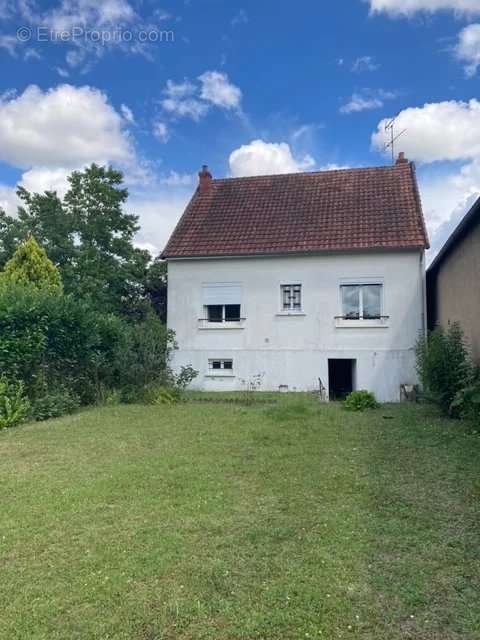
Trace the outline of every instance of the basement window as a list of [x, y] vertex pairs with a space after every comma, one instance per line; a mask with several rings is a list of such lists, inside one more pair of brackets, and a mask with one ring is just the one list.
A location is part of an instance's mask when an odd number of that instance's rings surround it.
[[209, 370], [212, 371], [216, 370], [217, 371], [233, 371], [233, 359], [210, 359], [208, 362]]

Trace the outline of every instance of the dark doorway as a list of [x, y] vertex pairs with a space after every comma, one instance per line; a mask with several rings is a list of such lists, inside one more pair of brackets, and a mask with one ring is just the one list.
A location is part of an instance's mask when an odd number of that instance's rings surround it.
[[355, 360], [347, 359], [328, 359], [329, 383], [329, 400], [343, 400], [354, 388], [354, 376]]

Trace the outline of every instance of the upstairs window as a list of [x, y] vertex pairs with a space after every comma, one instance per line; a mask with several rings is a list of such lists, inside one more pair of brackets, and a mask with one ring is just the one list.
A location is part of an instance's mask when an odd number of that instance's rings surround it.
[[374, 319], [380, 319], [382, 312], [381, 308], [382, 288], [382, 284], [350, 284], [341, 286], [342, 317], [347, 320], [356, 320], [363, 319], [367, 320]]
[[218, 323], [239, 322], [241, 319], [241, 285], [233, 283], [212, 283], [203, 285], [203, 294], [204, 316], [208, 323]]
[[302, 311], [302, 284], [285, 284], [281, 286], [281, 297], [282, 311], [289, 312]]
[[216, 322], [220, 323], [225, 322], [231, 322], [240, 321], [240, 311], [241, 307], [240, 304], [230, 304], [226, 305], [205, 305], [206, 313], [206, 319], [210, 322]]

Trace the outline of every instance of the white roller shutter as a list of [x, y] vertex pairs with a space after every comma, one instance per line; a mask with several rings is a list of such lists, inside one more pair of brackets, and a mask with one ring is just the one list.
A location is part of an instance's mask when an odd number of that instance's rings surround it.
[[214, 284], [203, 285], [203, 305], [220, 305], [241, 304], [241, 285], [233, 283], [212, 283]]

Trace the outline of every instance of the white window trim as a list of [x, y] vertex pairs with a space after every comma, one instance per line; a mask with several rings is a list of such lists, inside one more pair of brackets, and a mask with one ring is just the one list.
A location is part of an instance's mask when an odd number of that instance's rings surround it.
[[[236, 281], [232, 282], [202, 282], [202, 292], [201, 309], [198, 320], [198, 329], [207, 330], [244, 329], [245, 318], [238, 320], [225, 320], [225, 306], [228, 305], [240, 304], [240, 316], [245, 315], [245, 307], [243, 299], [243, 283]], [[211, 304], [217, 304], [222, 307], [222, 322], [208, 322], [207, 306], [210, 306], [205, 303], [205, 289], [217, 290], [221, 290], [230, 288], [239, 288], [239, 294], [238, 301], [232, 302], [233, 301], [212, 302]]]
[[[305, 316], [306, 314], [304, 310], [304, 298], [305, 290], [303, 282], [299, 280], [293, 279], [285, 280], [279, 282], [278, 286], [279, 298], [279, 309], [276, 315], [279, 316]], [[300, 286], [301, 290], [300, 295], [300, 301], [301, 307], [297, 310], [292, 309], [288, 310], [283, 310], [283, 292], [281, 288], [285, 286]]]
[[[337, 318], [335, 318], [335, 327], [340, 328], [389, 328], [389, 319], [385, 311], [385, 283], [383, 277], [359, 277], [355, 278], [343, 278], [338, 281], [338, 306], [340, 311]], [[356, 285], [360, 286], [367, 285], [381, 285], [380, 308], [380, 313], [381, 317], [378, 319], [343, 319], [343, 313], [342, 286]], [[362, 307], [363, 299], [362, 293], [360, 296], [360, 313], [364, 312]]]
[[[210, 322], [206, 317], [198, 319], [198, 330], [233, 330], [244, 329], [246, 320], [243, 318], [238, 321], [232, 320], [234, 321]], [[204, 309], [204, 315], [206, 315], [205, 307]]]
[[[208, 358], [207, 365], [207, 372], [205, 373], [205, 377], [210, 378], [235, 378], [234, 366], [234, 362], [233, 358], [229, 357], [215, 357], [213, 358]], [[232, 361], [232, 369], [224, 369], [223, 366], [219, 369], [213, 369], [210, 364], [214, 361], [220, 361], [223, 365], [225, 361]]]

